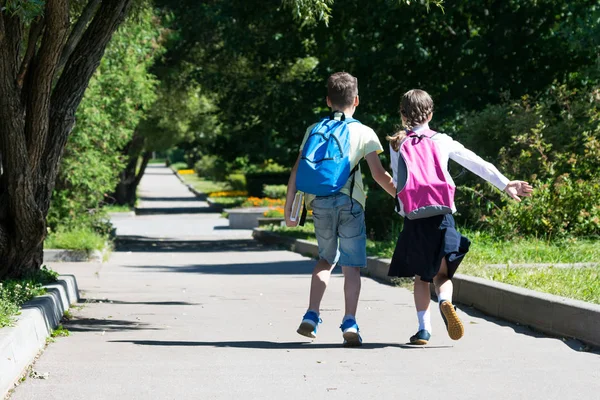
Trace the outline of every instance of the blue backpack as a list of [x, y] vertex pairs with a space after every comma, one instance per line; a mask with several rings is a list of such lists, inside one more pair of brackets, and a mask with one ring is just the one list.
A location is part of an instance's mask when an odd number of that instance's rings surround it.
[[358, 164], [352, 169], [349, 156], [350, 148], [350, 133], [347, 124], [360, 122], [355, 119], [346, 117], [342, 114], [341, 120], [335, 120], [334, 114], [321, 120], [312, 130], [304, 146], [297, 171], [296, 182], [297, 190], [318, 196], [327, 196], [332, 195], [340, 191], [349, 179], [358, 169]]

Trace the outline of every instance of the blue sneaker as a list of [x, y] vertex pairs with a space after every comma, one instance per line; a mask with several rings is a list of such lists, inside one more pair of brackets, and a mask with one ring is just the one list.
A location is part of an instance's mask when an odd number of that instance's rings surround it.
[[313, 311], [307, 311], [303, 318], [303, 319], [297, 331], [298, 334], [314, 339], [317, 337], [317, 330], [319, 323], [322, 323], [322, 321], [317, 313]]
[[417, 345], [426, 345], [430, 339], [431, 336], [428, 330], [423, 329], [421, 330], [420, 330], [414, 335], [410, 338], [410, 344]]
[[348, 319], [344, 321], [340, 327], [343, 333], [344, 342], [344, 346], [349, 347], [354, 347], [362, 345], [362, 339], [359, 333], [359, 327], [354, 319]]

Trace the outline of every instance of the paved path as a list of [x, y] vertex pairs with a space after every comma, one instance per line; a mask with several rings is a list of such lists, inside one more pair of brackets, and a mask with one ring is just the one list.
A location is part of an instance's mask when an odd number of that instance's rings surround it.
[[[342, 278], [335, 275], [324, 300], [323, 322], [318, 340], [311, 344], [294, 332], [306, 306], [310, 273], [314, 261], [290, 252], [262, 246], [250, 240], [250, 231], [232, 231], [218, 214], [200, 213], [205, 204], [195, 201], [175, 177], [164, 168], [152, 167], [142, 182], [143, 207], [170, 209], [168, 214], [119, 219], [116, 223], [119, 235], [126, 236], [107, 264], [53, 264], [53, 269], [76, 275], [87, 304], [74, 312], [76, 318], [67, 325], [72, 335], [52, 343], [33, 368], [39, 373], [50, 372], [49, 380], [29, 379], [14, 392], [12, 399], [112, 399], [413, 399], [600, 399], [600, 355], [577, 351], [579, 343], [541, 336], [521, 327], [490, 319], [468, 308], [460, 311], [466, 325], [466, 337], [455, 343], [446, 336], [440, 316], [434, 313], [434, 334], [429, 347], [415, 348], [403, 344], [416, 329], [411, 292], [365, 279], [358, 318], [366, 343], [361, 349], [342, 349], [339, 325], [342, 314]], [[193, 214], [176, 214], [182, 209]]]

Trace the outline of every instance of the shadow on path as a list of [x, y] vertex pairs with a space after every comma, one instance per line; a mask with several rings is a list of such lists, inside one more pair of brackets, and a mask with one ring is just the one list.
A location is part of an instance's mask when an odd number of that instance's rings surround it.
[[[161, 273], [163, 272], [193, 274], [232, 275], [294, 275], [311, 274], [315, 265], [314, 261], [310, 260], [301, 260], [297, 261], [284, 261], [234, 264], [209, 265], [195, 264], [181, 266], [159, 265], [141, 265], [127, 266], [127, 268], [132, 268]], [[333, 273], [341, 272], [341, 268], [336, 268]]]
[[152, 328], [147, 324], [133, 321], [106, 319], [84, 318], [75, 318], [66, 322], [62, 325], [71, 332], [97, 332], [112, 331], [110, 332], [121, 331], [148, 330], [161, 330], [158, 328]]
[[[499, 326], [511, 328], [515, 333], [531, 337], [537, 339], [546, 339], [559, 340], [572, 350], [579, 352], [583, 352], [598, 355], [600, 355], [600, 349], [591, 347], [576, 339], [551, 336], [551, 335], [539, 332], [528, 326], [515, 324], [499, 318], [487, 315], [480, 311], [472, 307], [459, 304], [458, 308], [469, 316], [482, 319]], [[468, 329], [468, 323], [465, 329]]]
[[201, 207], [182, 207], [160, 208], [136, 208], [135, 211], [136, 215], [142, 216], [149, 215], [166, 215], [189, 214], [208, 214], [206, 213], [214, 214], [217, 212], [208, 206], [203, 206]]
[[95, 303], [101, 303], [121, 305], [141, 305], [164, 306], [193, 306], [202, 305], [202, 303], [193, 303], [182, 301], [150, 301], [146, 302], [142, 301], [137, 302], [135, 301], [128, 301], [114, 300], [106, 298], [104, 299], [81, 299], [81, 302], [86, 304]]
[[279, 249], [276, 247], [262, 244], [254, 240], [250, 239], [222, 240], [177, 240], [159, 239], [140, 236], [120, 236], [116, 239], [115, 246], [116, 251], [121, 252], [173, 252], [182, 253], [193, 252], [197, 253], [208, 252], [212, 253], [219, 252], [241, 252], [274, 251]]
[[[189, 347], [207, 347], [230, 348], [255, 349], [271, 349], [275, 350], [286, 349], [330, 349], [343, 348], [343, 345], [330, 343], [318, 344], [303, 342], [281, 342], [259, 341], [219, 341], [215, 342], [189, 341], [169, 341], [147, 340], [117, 340], [109, 342], [120, 343], [130, 343], [145, 346]], [[365, 343], [359, 347], [353, 347], [356, 349], [368, 350], [392, 347], [405, 349], [426, 350], [453, 348], [453, 346], [413, 346], [405, 344], [391, 343]]]
[[199, 197], [140, 197], [139, 200], [149, 202], [202, 202], [197, 198]]

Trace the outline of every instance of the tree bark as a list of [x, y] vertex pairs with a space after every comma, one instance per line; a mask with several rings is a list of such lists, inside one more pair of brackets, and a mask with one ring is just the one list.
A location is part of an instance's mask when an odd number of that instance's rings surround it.
[[[43, 243], [46, 233], [46, 219], [62, 153], [75, 121], [75, 112], [114, 32], [124, 19], [132, 0], [104, 0], [68, 59], [57, 81], [58, 69], [69, 29], [69, 0], [46, 0], [44, 14], [45, 32], [30, 32], [28, 45], [33, 47], [25, 51], [24, 62], [20, 62], [24, 25], [17, 15], [13, 15], [0, 11], [0, 152], [2, 156], [2, 174], [0, 178], [0, 279], [28, 276], [42, 265]], [[41, 43], [37, 40], [41, 34]]]
[[116, 204], [134, 206], [136, 199], [136, 191], [140, 181], [145, 171], [147, 165], [151, 157], [151, 153], [146, 151], [143, 155], [142, 162], [138, 173], [137, 168], [139, 159], [144, 149], [145, 139], [137, 129], [132, 139], [124, 149], [123, 152], [127, 160], [126, 168], [120, 173], [120, 180], [116, 188], [113, 196]]

